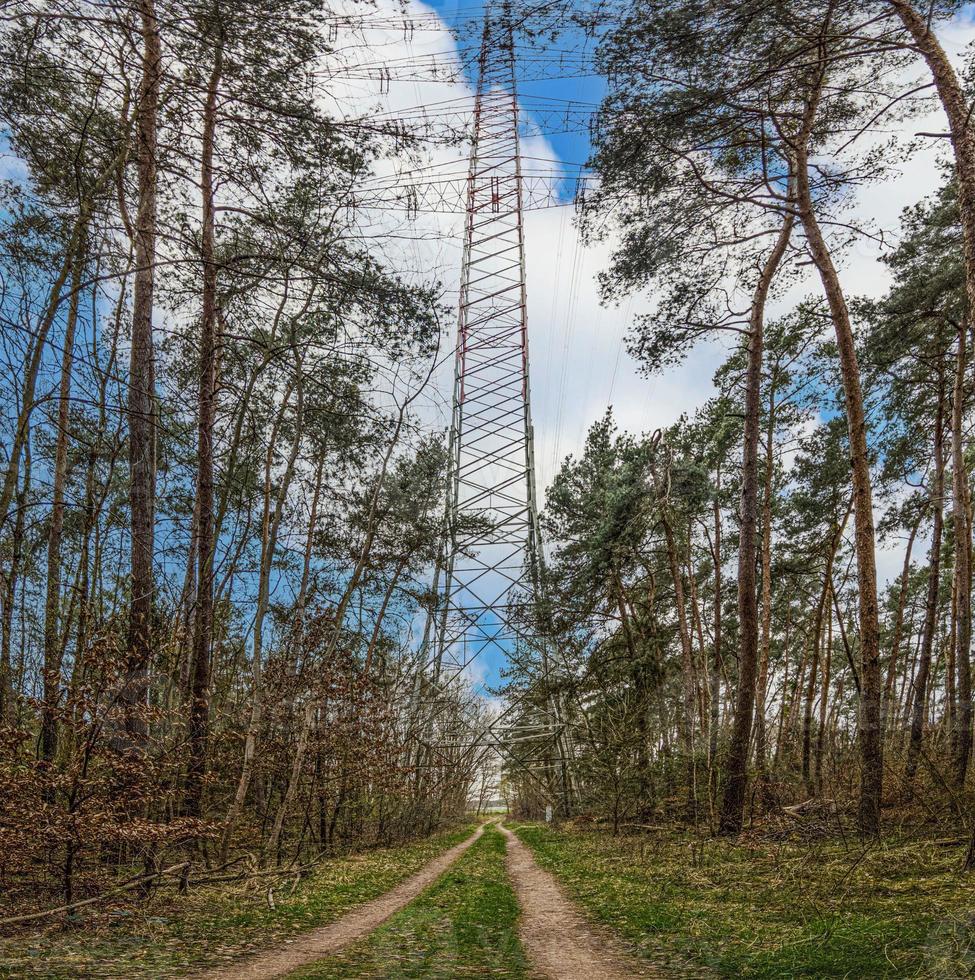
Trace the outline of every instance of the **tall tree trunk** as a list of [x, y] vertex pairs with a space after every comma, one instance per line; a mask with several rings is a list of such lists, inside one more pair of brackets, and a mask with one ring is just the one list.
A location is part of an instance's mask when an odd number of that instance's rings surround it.
[[811, 768], [812, 746], [812, 724], [815, 693], [819, 677], [819, 671], [823, 625], [830, 594], [832, 571], [832, 559], [827, 566], [822, 592], [817, 607], [811, 638], [811, 656], [809, 674], [803, 700], [801, 760], [801, 774], [807, 793], [814, 793]]
[[[221, 851], [225, 860], [230, 837], [244, 805], [252, 777], [261, 725], [263, 704], [263, 638], [264, 622], [270, 602], [270, 582], [279, 531], [285, 505], [302, 439], [303, 405], [299, 363], [296, 368], [300, 376], [285, 394], [269, 440], [265, 463], [259, 578], [252, 646], [252, 684], [250, 717], [245, 738], [243, 762], [236, 792], [227, 814], [221, 840]], [[298, 403], [295, 419], [295, 432], [289, 456], [272, 506], [272, 466], [278, 435], [295, 385], [298, 389]]]
[[178, 684], [180, 696], [184, 704], [189, 703], [191, 685], [192, 657], [192, 643], [195, 622], [194, 615], [196, 604], [196, 579], [198, 564], [199, 502], [196, 497], [191, 516], [190, 536], [178, 611]]
[[86, 469], [83, 525], [81, 533], [81, 545], [79, 554], [78, 589], [79, 610], [74, 662], [68, 696], [74, 701], [83, 676], [85, 655], [88, 643], [91, 599], [90, 568], [90, 542], [92, 530], [96, 517], [95, 471], [97, 459], [96, 453], [93, 448], [89, 455]]
[[[108, 361], [103, 368], [97, 353], [102, 342], [99, 335], [97, 318], [93, 319], [91, 344], [95, 372], [98, 378], [97, 396], [99, 437], [90, 445], [86, 465], [85, 488], [79, 559], [79, 609], [74, 661], [69, 694], [80, 716], [82, 710], [77, 693], [84, 676], [85, 662], [93, 610], [92, 565], [92, 540], [113, 485], [112, 478], [120, 440], [116, 438], [111, 455], [108, 477], [96, 489], [97, 467], [101, 452], [109, 438], [109, 404], [107, 396], [109, 379], [115, 377], [120, 327], [127, 291], [120, 289], [112, 317]], [[92, 284], [92, 302], [95, 309], [98, 296], [97, 278]]]
[[852, 501], [847, 508], [841, 521], [835, 524], [827, 555], [822, 588], [812, 624], [811, 643], [811, 662], [809, 678], [805, 693], [802, 732], [802, 777], [810, 794], [814, 789], [811, 776], [811, 735], [813, 703], [818, 676], [823, 626], [831, 592], [834, 564], [852, 508]]
[[759, 637], [759, 619], [756, 575], [757, 567], [757, 532], [759, 508], [759, 488], [758, 457], [761, 429], [761, 392], [765, 307], [770, 286], [787, 248], [795, 218], [790, 211], [784, 218], [775, 244], [761, 270], [752, 298], [745, 390], [740, 538], [738, 573], [739, 645], [739, 672], [733, 723], [725, 769], [726, 775], [719, 824], [720, 831], [725, 834], [739, 833], [743, 822], [758, 665]]
[[[892, 636], [891, 649], [884, 686], [883, 701], [883, 720], [884, 732], [892, 732], [892, 705], [897, 669], [903, 638], [904, 616], [910, 584], [910, 570], [914, 543], [925, 513], [922, 508], [911, 528], [905, 551]], [[913, 605], [910, 619], [913, 621]]]
[[[822, 659], [823, 663], [818, 725], [815, 754], [814, 783], [814, 790], [816, 794], [821, 796], [823, 791], [823, 781], [822, 766], [824, 751], [827, 722], [828, 700], [831, 672], [832, 634], [832, 614], [826, 619], [826, 642]], [[830, 580], [830, 593], [833, 594], [833, 586]]]
[[[328, 643], [321, 656], [322, 662], [329, 665], [339, 644], [348, 607], [369, 564], [373, 545], [382, 519], [379, 504], [394, 451], [399, 443], [408, 407], [418, 395], [418, 390], [402, 404], [370, 498], [363, 539], [357, 559], [334, 613], [334, 623]], [[285, 818], [301, 777], [307, 742], [314, 724], [316, 702], [313, 698], [306, 704], [295, 755], [284, 798], [280, 804], [270, 838], [264, 849], [265, 854], [273, 854], [277, 848]], [[308, 561], [306, 556], [306, 574], [303, 578], [302, 588], [304, 592], [307, 577]], [[310, 539], [305, 555], [310, 555]], [[319, 468], [318, 481], [320, 485], [321, 472]]]
[[865, 410], [852, 325], [845, 297], [829, 250], [818, 222], [809, 182], [808, 137], [816, 111], [816, 101], [813, 97], [807, 110], [803, 134], [796, 146], [797, 202], [809, 249], [822, 281], [835, 331], [843, 386], [849, 437], [858, 587], [862, 686], [859, 717], [859, 741], [861, 760], [860, 796], [858, 822], [861, 834], [874, 835], [880, 832], [883, 779], [883, 745], [881, 727], [882, 677], [880, 662], [880, 636], [872, 490]]
[[710, 727], [709, 758], [712, 769], [712, 781], [716, 790], [718, 730], [720, 715], [720, 678], [723, 665], [722, 658], [722, 566], [721, 515], [719, 498], [721, 483], [721, 471], [719, 465], [716, 476], [716, 490], [713, 505], [714, 535], [712, 554], [714, 566], [713, 661], [710, 679]]
[[695, 703], [695, 689], [692, 641], [686, 609], [681, 568], [675, 536], [668, 516], [662, 520], [675, 598], [681, 647], [682, 710], [679, 720], [679, 734], [687, 768], [688, 788], [688, 803], [687, 810], [689, 819], [696, 820], [696, 795], [694, 761]]
[[63, 344], [52, 482], [52, 502], [47, 544], [47, 567], [44, 627], [43, 694], [41, 716], [41, 758], [46, 763], [52, 763], [57, 752], [58, 732], [58, 711], [61, 694], [62, 641], [61, 632], [61, 545], [63, 536], [70, 419], [71, 389], [74, 346], [86, 252], [85, 235], [83, 231], [74, 258], [70, 299]]
[[944, 724], [949, 740], [955, 727], [956, 710], [957, 708], [955, 658], [957, 627], [957, 575], [953, 570], [948, 640], [945, 649], [946, 666], [945, 671], [945, 705]]
[[[784, 667], [778, 720], [774, 750], [772, 760], [772, 770], [776, 769], [781, 755], [783, 737], [786, 731], [786, 721], [789, 709], [789, 677], [790, 661], [789, 654], [791, 647], [793, 606], [791, 602], [787, 602], [785, 612], [785, 639], [783, 655]], [[797, 670], [801, 670], [801, 666], [797, 664]]]
[[31, 463], [29, 431], [25, 441], [25, 462], [21, 483], [16, 496], [10, 563], [5, 577], [0, 634], [0, 724], [13, 723], [15, 712], [14, 673], [11, 653], [13, 641], [13, 618], [17, 595], [17, 588], [23, 559], [27, 501], [31, 486]]
[[755, 721], [756, 729], [755, 745], [756, 765], [766, 792], [768, 787], [767, 760], [768, 753], [766, 711], [771, 640], [772, 600], [771, 570], [774, 461], [774, 439], [776, 416], [776, 384], [774, 374], [770, 381], [768, 413], [765, 437], [765, 459], [761, 522], [761, 610], [759, 663], [757, 684]]
[[196, 497], [199, 509], [197, 550], [198, 566], [189, 716], [189, 753], [185, 783], [184, 812], [189, 816], [199, 816], [202, 811], [202, 798], [209, 730], [209, 694], [214, 601], [214, 469], [213, 446], [216, 405], [217, 311], [217, 270], [215, 258], [214, 184], [213, 161], [217, 116], [217, 101], [223, 66], [223, 38], [221, 33], [215, 41], [214, 62], [208, 82], [203, 121], [201, 176], [202, 210], [202, 252], [203, 277], [198, 412], [198, 449]]
[[311, 566], [314, 542], [314, 534], [317, 526], [318, 514], [326, 455], [323, 448], [318, 448], [318, 462], [315, 473], [303, 558], [302, 573], [296, 603], [296, 627], [300, 631], [303, 626], [306, 612], [311, 575]]
[[957, 675], [955, 724], [952, 730], [953, 777], [957, 787], [964, 783], [970, 758], [972, 737], [972, 700], [970, 651], [972, 628], [971, 593], [972, 587], [971, 558], [972, 541], [969, 514], [969, 491], [967, 467], [964, 456], [963, 431], [965, 378], [967, 356], [966, 331], [964, 324], [958, 331], [958, 343], [952, 416], [953, 526], [955, 541], [956, 607], [956, 641], [954, 658]]
[[925, 613], [917, 670], [914, 683], [910, 733], [905, 772], [905, 779], [909, 785], [915, 777], [922, 742], [934, 637], [938, 621], [938, 599], [940, 587], [941, 541], [943, 534], [944, 485], [944, 397], [941, 383], [939, 385], [939, 400], [936, 417], [933, 442], [934, 471], [931, 493], [931, 501], [933, 509], [932, 538], [930, 548]]
[[138, 205], [134, 236], [135, 265], [128, 391], [130, 538], [130, 600], [125, 683], [121, 697], [125, 714], [125, 730], [131, 752], [144, 754], [148, 736], [147, 704], [148, 670], [152, 653], [153, 571], [155, 504], [155, 372], [152, 324], [156, 243], [157, 121], [161, 68], [161, 47], [154, 0], [139, 0], [142, 42], [142, 72], [137, 104], [136, 157], [138, 184]]
[[692, 559], [692, 549], [693, 545], [689, 529], [686, 551], [686, 572], [690, 602], [692, 629], [692, 635], [696, 635], [699, 655], [699, 660], [694, 660], [695, 697], [698, 713], [698, 721], [702, 735], [709, 734], [710, 713], [709, 708], [710, 689], [707, 685], [708, 675], [706, 646], [704, 637], [703, 624]]

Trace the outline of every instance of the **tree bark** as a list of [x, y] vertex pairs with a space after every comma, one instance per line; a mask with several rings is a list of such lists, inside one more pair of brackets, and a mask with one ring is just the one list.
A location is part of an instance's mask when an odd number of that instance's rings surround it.
[[790, 211], [784, 217], [775, 245], [763, 265], [753, 294], [750, 315], [749, 348], [745, 384], [741, 517], [738, 575], [739, 645], [739, 673], [733, 724], [726, 764], [726, 777], [718, 829], [725, 834], [737, 834], [742, 828], [756, 689], [759, 647], [759, 616], [756, 575], [759, 492], [758, 454], [761, 430], [761, 392], [765, 307], [771, 283], [788, 247], [795, 216]]
[[694, 753], [695, 685], [693, 673], [693, 649], [686, 609], [681, 569], [675, 537], [669, 518], [665, 517], [662, 521], [675, 597], [681, 646], [682, 710], [680, 717], [679, 732], [688, 773], [688, 817], [696, 821], [696, 788], [694, 784]]
[[944, 408], [943, 393], [939, 384], [939, 399], [933, 441], [934, 472], [931, 496], [933, 510], [932, 537], [930, 550], [924, 624], [914, 684], [909, 743], [905, 771], [905, 780], [909, 785], [914, 779], [922, 743], [925, 712], [934, 638], [938, 620], [938, 600], [940, 585], [941, 542], [943, 530], [944, 488]]
[[372, 676], [373, 659], [381, 633], [382, 625], [390, 602], [402, 575], [408, 563], [409, 555], [404, 555], [397, 563], [383, 596], [382, 601], [376, 615], [376, 620], [371, 634], [369, 643], [364, 660], [363, 673], [367, 678]]
[[953, 526], [955, 541], [956, 606], [956, 637], [954, 661], [957, 674], [956, 692], [957, 704], [952, 731], [952, 764], [955, 786], [960, 787], [964, 783], [970, 758], [972, 737], [972, 700], [970, 651], [972, 628], [971, 593], [972, 587], [971, 556], [972, 542], [969, 515], [969, 492], [967, 466], [964, 455], [963, 434], [965, 378], [967, 357], [966, 330], [963, 324], [959, 329], [952, 416]]
[[811, 738], [813, 703], [819, 668], [823, 626], [830, 599], [834, 564], [852, 508], [852, 503], [847, 508], [841, 521], [835, 525], [826, 560], [823, 583], [812, 626], [811, 643], [811, 659], [810, 672], [804, 700], [802, 735], [802, 776], [808, 792], [812, 793], [814, 789], [811, 773], [812, 742]]
[[18, 415], [8, 456], [8, 462], [0, 495], [0, 532], [6, 522], [10, 506], [17, 487], [21, 455], [24, 449], [30, 424], [30, 417], [35, 404], [36, 383], [49, 333], [55, 321], [58, 309], [63, 300], [62, 291], [74, 266], [76, 253], [80, 247], [83, 226], [87, 225], [87, 209], [84, 215], [78, 215], [59, 272], [48, 294], [48, 302], [37, 330], [32, 349], [26, 359], [25, 370]]
[[[843, 386], [849, 437], [858, 586], [862, 689], [860, 698], [859, 735], [861, 770], [858, 823], [861, 834], [874, 835], [880, 831], [883, 781], [883, 744], [881, 734], [882, 677], [880, 663], [880, 636], [872, 490], [865, 410], [852, 325], [844, 293], [817, 218], [809, 184], [808, 135], [797, 143], [797, 202], [809, 249], [822, 281], [835, 331]], [[815, 116], [814, 103], [806, 116]]]
[[892, 732], [891, 707], [899, 657], [903, 639], [904, 614], [906, 608], [910, 582], [910, 570], [914, 543], [925, 513], [922, 509], [912, 526], [907, 542], [901, 576], [891, 644], [891, 653], [888, 663], [883, 696], [883, 723], [885, 732]]
[[709, 757], [712, 768], [712, 782], [717, 774], [716, 762], [720, 713], [720, 679], [722, 664], [722, 533], [720, 503], [718, 497], [721, 485], [721, 470], [718, 466], [716, 477], [716, 492], [713, 504], [714, 536], [713, 546], [714, 582], [713, 639], [714, 645], [712, 671], [710, 677], [710, 724]]
[[134, 239], [135, 274], [134, 279], [128, 396], [130, 535], [130, 594], [125, 686], [121, 695], [129, 750], [141, 755], [145, 752], [148, 735], [147, 703], [148, 669], [152, 654], [152, 619], [154, 592], [154, 544], [156, 455], [155, 410], [155, 368], [152, 324], [156, 250], [157, 122], [162, 54], [154, 0], [139, 0], [142, 41], [142, 73], [137, 104], [136, 161], [138, 180], [138, 205]]
[[187, 816], [200, 817], [209, 733], [209, 695], [214, 599], [214, 469], [213, 446], [216, 405], [217, 309], [217, 270], [215, 258], [214, 183], [213, 162], [217, 117], [217, 102], [223, 67], [223, 38], [220, 34], [215, 43], [213, 68], [209, 77], [204, 111], [201, 170], [202, 216], [202, 253], [203, 277], [198, 409], [198, 449], [196, 497], [199, 511], [197, 545], [198, 575], [195, 611], [188, 735], [189, 747], [185, 786], [184, 811]]
[[811, 767], [812, 747], [812, 725], [814, 698], [819, 676], [823, 626], [826, 611], [829, 607], [829, 599], [831, 586], [833, 558], [837, 552], [833, 547], [827, 565], [823, 586], [816, 612], [811, 639], [811, 657], [809, 675], [804, 696], [803, 705], [801, 759], [801, 774], [807, 793], [813, 794], [814, 790]]
[[11, 653], [13, 640], [13, 617], [18, 585], [24, 553], [25, 524], [27, 500], [31, 485], [31, 461], [29, 431], [25, 443], [25, 463], [22, 480], [16, 496], [14, 523], [11, 545], [10, 565], [5, 576], [0, 639], [0, 724], [13, 723], [15, 714], [15, 700], [14, 673]]
[[305, 705], [302, 715], [302, 722], [286, 789], [276, 815], [270, 836], [264, 849], [265, 854], [274, 857], [278, 847], [285, 819], [294, 799], [302, 774], [309, 736], [313, 727], [315, 712], [315, 703], [313, 699]]
[[52, 502], [47, 544], [47, 566], [44, 627], [43, 696], [41, 715], [41, 759], [48, 764], [52, 763], [57, 752], [58, 734], [58, 708], [61, 696], [62, 641], [61, 634], [61, 545], [63, 536], [67, 471], [74, 342], [79, 309], [81, 286], [86, 254], [84, 230], [74, 256], [69, 307], [65, 329], [59, 387], [58, 407], [52, 483]]
[[[814, 792], [821, 797], [823, 790], [822, 762], [824, 753], [828, 699], [831, 675], [832, 631], [832, 614], [826, 620], [826, 640], [823, 658], [821, 693], [815, 755], [814, 782]], [[835, 596], [831, 579], [830, 584], [830, 592], [835, 602]]]
[[767, 783], [767, 761], [768, 747], [767, 740], [766, 705], [768, 693], [768, 680], [771, 645], [772, 595], [771, 577], [773, 488], [774, 470], [775, 395], [774, 378], [770, 385], [768, 414], [765, 445], [765, 462], [761, 522], [761, 610], [759, 663], [756, 696], [755, 724], [756, 728], [755, 746], [756, 764], [762, 780]]
[[[270, 602], [270, 579], [285, 502], [294, 472], [302, 438], [303, 405], [300, 360], [296, 367], [299, 377], [284, 395], [278, 416], [272, 429], [265, 460], [264, 485], [258, 593], [253, 631], [251, 711], [245, 738], [244, 755], [236, 792], [227, 814], [221, 840], [221, 855], [225, 859], [230, 837], [242, 811], [253, 774], [263, 710], [263, 638], [264, 622]], [[279, 432], [294, 387], [298, 387], [298, 400], [295, 417], [295, 433], [287, 462], [272, 506], [272, 465]]]
[[953, 571], [948, 641], [945, 647], [945, 703], [944, 724], [949, 740], [954, 729], [957, 705], [956, 690], [955, 656], [957, 627], [957, 573]]

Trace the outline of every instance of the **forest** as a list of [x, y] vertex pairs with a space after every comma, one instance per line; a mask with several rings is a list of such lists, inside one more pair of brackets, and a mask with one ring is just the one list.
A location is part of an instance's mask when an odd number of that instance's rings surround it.
[[[8, 0], [0, 12], [0, 976], [285, 976], [357, 977], [970, 976], [975, 968], [975, 851], [972, 664], [975, 374], [975, 74], [973, 8], [950, 0], [520, 0], [460, 9], [405, 0]], [[516, 181], [522, 363], [517, 422], [525, 442], [528, 586], [517, 593], [503, 663], [477, 675], [465, 648], [454, 671], [441, 667], [455, 567], [504, 522], [486, 510], [458, 519], [461, 412], [469, 335], [462, 309], [477, 281], [475, 162], [499, 136], [481, 118], [504, 85], [484, 67], [504, 44], [511, 58], [512, 176], [492, 177], [489, 216], [508, 207], [498, 181]], [[632, 308], [622, 351], [646, 386], [704, 362], [711, 377], [693, 411], [638, 410], [603, 403], [535, 496], [525, 314], [523, 206], [540, 180], [516, 148], [550, 136], [531, 96], [516, 108], [515, 72], [586, 78], [586, 181], [551, 205], [568, 209], [581, 247], [605, 256], [595, 285], [607, 309]], [[393, 186], [392, 166], [423, 174], [447, 150], [460, 155], [468, 204], [464, 273], [420, 227], [427, 198]], [[464, 127], [447, 132], [446, 111], [377, 111], [375, 99], [421, 83], [423, 71], [468, 87]], [[439, 60], [377, 49], [370, 28], [407, 46], [435, 20], [458, 46]], [[347, 949], [321, 931], [416, 883]], [[537, 875], [546, 877], [565, 936], [541, 935]], [[564, 397], [579, 398], [581, 381], [557, 361]], [[583, 950], [587, 972], [558, 957], [561, 943]], [[582, 118], [549, 102], [560, 133]]]

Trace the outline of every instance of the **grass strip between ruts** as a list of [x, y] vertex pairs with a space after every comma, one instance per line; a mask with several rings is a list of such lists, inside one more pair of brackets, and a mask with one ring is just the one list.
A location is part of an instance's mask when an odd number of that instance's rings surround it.
[[517, 936], [518, 904], [505, 872], [505, 840], [494, 825], [489, 825], [480, 839], [457, 862], [428, 889], [376, 931], [339, 954], [297, 971], [292, 977], [313, 980], [406, 980], [410, 978], [449, 980], [456, 978], [492, 977], [519, 980], [531, 976], [527, 961]]

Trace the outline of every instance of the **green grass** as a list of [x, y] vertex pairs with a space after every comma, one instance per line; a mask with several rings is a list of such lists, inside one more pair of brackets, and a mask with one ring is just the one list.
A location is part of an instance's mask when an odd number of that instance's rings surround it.
[[341, 954], [300, 970], [292, 976], [306, 980], [367, 980], [405, 980], [411, 978], [450, 980], [457, 978], [493, 977], [520, 980], [531, 975], [516, 933], [519, 908], [504, 871], [505, 840], [492, 824], [464, 856], [440, 879], [372, 935], [356, 943]]
[[348, 910], [374, 898], [412, 874], [438, 854], [473, 833], [473, 823], [408, 845], [328, 861], [291, 891], [292, 880], [276, 878], [275, 909], [268, 907], [266, 882], [253, 886], [202, 887], [181, 899], [172, 889], [161, 891], [144, 905], [108, 902], [74, 928], [52, 925], [47, 929], [0, 940], [0, 976], [62, 978], [161, 978], [180, 975], [187, 970], [223, 963], [246, 952], [270, 947], [294, 934], [332, 921]]
[[959, 873], [959, 851], [930, 841], [887, 840], [866, 850], [854, 842], [803, 844], [750, 840], [746, 843], [691, 838], [677, 833], [615, 839], [603, 833], [554, 830], [544, 826], [525, 825], [515, 828], [543, 866], [560, 877], [570, 894], [597, 920], [609, 925], [646, 957], [658, 963], [668, 954], [709, 967], [718, 975], [739, 978], [869, 978], [892, 977], [958, 978], [975, 976], [975, 877]]

